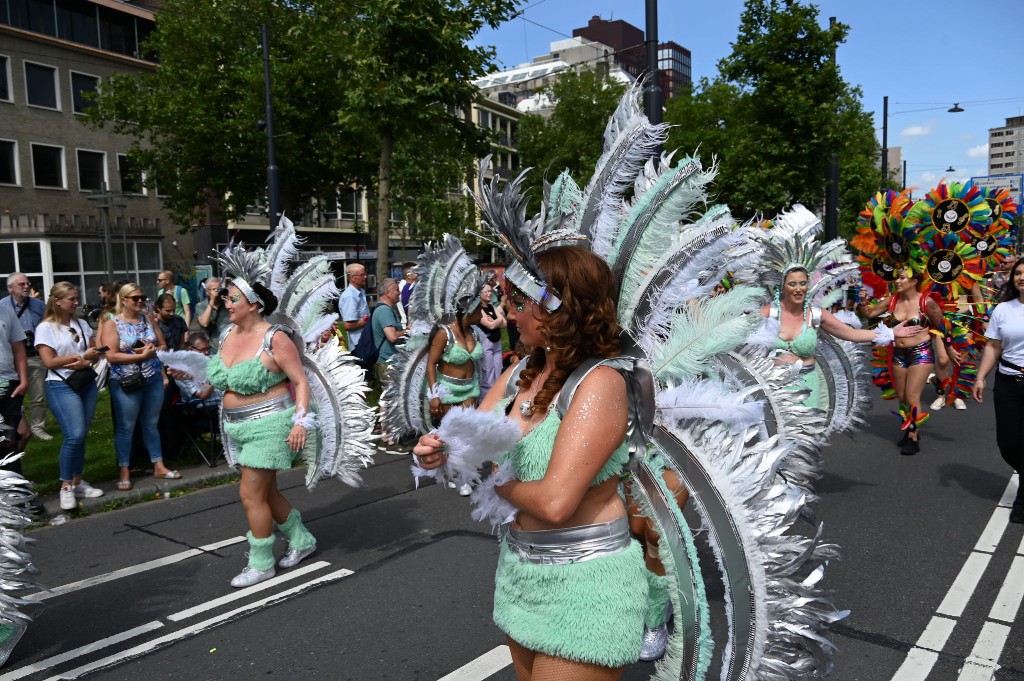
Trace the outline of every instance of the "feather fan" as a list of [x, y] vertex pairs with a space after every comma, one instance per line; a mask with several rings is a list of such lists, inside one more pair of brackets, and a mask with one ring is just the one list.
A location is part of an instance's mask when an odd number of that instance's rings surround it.
[[461, 485], [467, 483], [479, 484], [481, 478], [478, 469], [486, 463], [500, 460], [523, 436], [518, 425], [503, 415], [478, 411], [472, 408], [452, 407], [443, 418], [436, 434], [443, 441], [448, 463], [440, 468], [422, 473], [426, 476], [451, 481]]
[[738, 392], [717, 381], [702, 379], [685, 379], [677, 385], [656, 394], [656, 406], [662, 419], [680, 429], [683, 423], [693, 419], [700, 419], [711, 422], [718, 421], [729, 425], [733, 431], [744, 430], [763, 420], [765, 402], [761, 400], [750, 400], [749, 395], [753, 390]]
[[207, 369], [210, 361], [209, 357], [199, 352], [189, 351], [173, 351], [157, 350], [157, 356], [164, 365], [187, 374], [195, 381], [200, 384], [207, 383]]
[[515, 519], [518, 509], [508, 501], [497, 494], [495, 487], [502, 486], [515, 478], [512, 462], [506, 460], [499, 465], [499, 469], [492, 473], [479, 484], [469, 496], [474, 508], [470, 516], [477, 522], [489, 521], [493, 527], [510, 522]]

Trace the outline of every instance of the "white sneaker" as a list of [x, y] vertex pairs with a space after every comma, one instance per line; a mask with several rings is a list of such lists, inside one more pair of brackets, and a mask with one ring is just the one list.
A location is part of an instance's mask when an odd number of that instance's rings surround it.
[[73, 490], [75, 498], [96, 498], [104, 495], [103, 491], [90, 485], [89, 483], [82, 479], [78, 485], [74, 486]]
[[941, 409], [945, 404], [945, 398], [943, 395], [939, 395], [930, 405], [931, 410], [936, 411]]
[[251, 586], [274, 577], [276, 573], [273, 566], [264, 571], [256, 570], [247, 566], [243, 568], [242, 572], [231, 580], [230, 585], [235, 588], [242, 588]]
[[76, 508], [78, 503], [76, 499], [73, 487], [70, 485], [66, 485], [61, 487], [59, 495], [60, 503], [60, 508], [63, 510], [72, 510]]
[[450, 481], [447, 482], [447, 487], [451, 489], [455, 489], [457, 486], [454, 482]]
[[44, 441], [49, 441], [53, 439], [53, 436], [47, 433], [43, 428], [39, 427], [31, 428], [32, 436]]
[[459, 492], [460, 496], [467, 497], [471, 495], [473, 490], [471, 484], [467, 482], [459, 488]]
[[954, 403], [954, 408], [957, 410], [966, 410], [966, 405], [962, 398], [955, 398]]
[[285, 569], [291, 568], [316, 551], [317, 547], [314, 543], [314, 545], [304, 550], [293, 549], [289, 548], [285, 555], [277, 563], [278, 567]]

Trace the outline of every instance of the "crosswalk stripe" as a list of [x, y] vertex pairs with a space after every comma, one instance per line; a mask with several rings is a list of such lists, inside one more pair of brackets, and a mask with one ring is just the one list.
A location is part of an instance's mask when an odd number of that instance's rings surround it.
[[505, 645], [500, 645], [443, 677], [438, 681], [482, 681], [508, 666], [512, 664], [512, 660], [509, 647]]
[[1008, 526], [1011, 509], [1007, 507], [997, 506], [976, 545], [974, 550], [990, 553], [995, 552], [1007, 526]]
[[1018, 610], [1024, 597], [1024, 557], [1016, 555], [989, 614], [989, 619], [1013, 624]]
[[964, 565], [944, 599], [935, 612], [955, 618], [960, 617], [990, 561], [991, 555], [984, 553], [972, 552], [965, 561]]
[[991, 681], [995, 670], [998, 666], [998, 661], [1010, 631], [1010, 627], [998, 623], [986, 622], [977, 640], [958, 677], [958, 681]]

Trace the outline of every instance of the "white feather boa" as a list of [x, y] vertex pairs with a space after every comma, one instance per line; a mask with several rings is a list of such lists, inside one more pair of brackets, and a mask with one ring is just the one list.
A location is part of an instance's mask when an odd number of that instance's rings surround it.
[[516, 516], [518, 509], [508, 501], [498, 495], [495, 488], [504, 485], [515, 478], [511, 460], [501, 463], [498, 470], [494, 472], [477, 487], [470, 496], [471, 502], [475, 508], [472, 512], [472, 519], [479, 522], [486, 520], [490, 522], [492, 527], [511, 522]]
[[460, 485], [467, 483], [479, 484], [482, 480], [478, 469], [486, 463], [497, 461], [523, 437], [520, 427], [505, 416], [463, 407], [453, 407], [443, 418], [436, 434], [443, 444], [447, 457], [446, 465], [433, 470], [422, 469], [417, 463], [411, 467], [417, 486], [421, 477], [429, 477], [439, 481], [450, 481]]
[[840, 321], [854, 329], [859, 329], [863, 328], [862, 323], [858, 316], [854, 312], [843, 309], [834, 313], [834, 316]]
[[207, 370], [210, 358], [202, 353], [191, 351], [169, 351], [159, 350], [156, 355], [164, 365], [187, 374], [196, 382], [202, 384], [207, 382]]

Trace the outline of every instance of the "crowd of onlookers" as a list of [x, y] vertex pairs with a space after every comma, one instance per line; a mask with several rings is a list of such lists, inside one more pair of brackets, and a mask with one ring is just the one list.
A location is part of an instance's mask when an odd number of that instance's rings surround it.
[[[8, 294], [0, 302], [0, 457], [23, 451], [30, 438], [53, 440], [45, 427], [47, 410], [52, 412], [62, 434], [59, 463], [61, 509], [74, 509], [79, 498], [100, 496], [104, 493], [82, 478], [88, 434], [102, 389], [108, 389], [119, 477], [116, 489], [131, 490], [133, 469], [152, 469], [151, 474], [162, 479], [180, 478], [180, 474], [166, 466], [163, 458], [180, 453], [198, 412], [214, 434], [220, 394], [210, 386], [163, 365], [157, 350], [187, 350], [209, 355], [216, 352], [219, 338], [230, 323], [221, 279], [211, 277], [202, 282], [202, 298], [194, 306], [187, 289], [175, 283], [170, 270], [157, 275], [154, 298], [149, 299], [139, 283], [120, 279], [98, 287], [103, 306], [84, 318], [80, 313], [80, 290], [68, 282], [57, 282], [45, 297], [37, 293], [27, 275], [15, 272], [7, 277]], [[383, 278], [377, 287], [377, 304], [371, 309], [366, 297], [366, 270], [361, 264], [346, 267], [346, 284], [339, 299], [339, 341], [354, 349], [364, 331], [370, 333], [377, 352], [376, 364], [368, 369], [369, 378], [382, 388], [388, 379], [387, 364], [411, 328], [410, 299], [418, 278], [412, 266], [406, 269], [402, 280]], [[495, 382], [508, 362], [522, 355], [515, 326], [506, 318], [507, 301], [495, 277], [481, 293], [483, 315], [473, 334], [484, 350], [479, 366], [481, 395]], [[502, 353], [504, 332], [517, 352]], [[188, 423], [182, 423], [183, 405], [190, 406]], [[21, 460], [4, 465], [21, 473]], [[383, 446], [393, 449], [397, 443], [385, 442]]]

